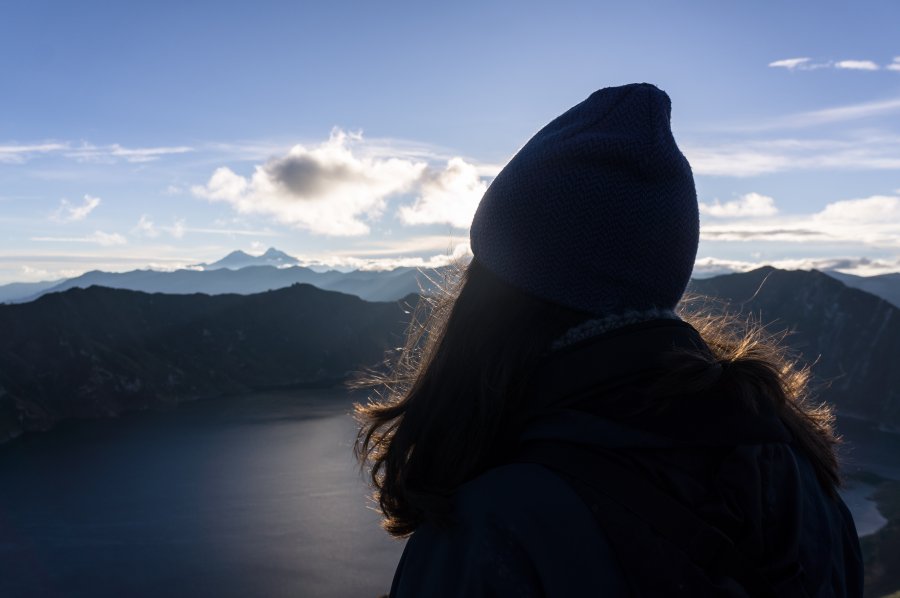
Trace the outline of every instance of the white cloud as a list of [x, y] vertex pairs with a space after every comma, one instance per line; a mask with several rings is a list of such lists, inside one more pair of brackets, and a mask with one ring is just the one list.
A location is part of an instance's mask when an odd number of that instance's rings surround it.
[[168, 232], [176, 239], [180, 239], [184, 237], [186, 231], [185, 220], [183, 219], [177, 219], [171, 227], [168, 228]]
[[900, 56], [896, 56], [898, 57], [894, 57], [893, 62], [885, 67], [887, 70], [896, 71], [900, 71]]
[[828, 204], [819, 212], [805, 215], [783, 216], [777, 218], [765, 217], [740, 219], [729, 222], [705, 223], [701, 226], [701, 239], [708, 241], [755, 241], [800, 243], [817, 241], [829, 243], [858, 244], [883, 248], [900, 248], [900, 196], [875, 195], [870, 197], [837, 201]]
[[458, 228], [468, 228], [480, 200], [488, 185], [481, 178], [478, 168], [458, 157], [450, 159], [445, 170], [435, 173], [429, 172], [424, 175], [420, 188], [420, 194], [413, 205], [401, 207], [398, 214], [403, 222], [410, 225], [423, 224], [446, 223]]
[[816, 220], [824, 222], [843, 223], [893, 223], [900, 227], [900, 197], [879, 195], [866, 198], [843, 200], [828, 204], [825, 209], [813, 216]]
[[66, 157], [82, 162], [91, 162], [112, 163], [122, 160], [132, 163], [139, 163], [157, 160], [164, 156], [192, 152], [194, 148], [187, 146], [169, 146], [129, 148], [119, 144], [97, 145], [87, 142], [83, 142], [79, 145], [74, 145], [69, 142], [49, 142], [45, 143], [17, 144], [0, 145], [0, 163], [22, 163], [38, 154], [60, 154]]
[[869, 60], [842, 60], [835, 63], [835, 68], [839, 69], [872, 71], [879, 70], [879, 65]]
[[779, 172], [806, 170], [900, 170], [900, 136], [876, 134], [840, 140], [832, 139], [785, 139], [751, 140], [713, 145], [682, 144], [682, 149], [690, 162], [694, 173], [700, 175], [746, 177]]
[[148, 215], [142, 214], [140, 217], [138, 222], [132, 230], [132, 234], [143, 237], [154, 238], [158, 236], [159, 232], [156, 228], [154, 222], [149, 219]]
[[125, 237], [118, 233], [108, 233], [98, 230], [88, 237], [89, 241], [104, 246], [123, 245], [127, 243]]
[[80, 161], [91, 162], [114, 162], [120, 159], [133, 163], [142, 163], [156, 160], [167, 155], [188, 153], [194, 151], [193, 147], [184, 146], [129, 148], [124, 147], [118, 144], [99, 146], [88, 143], [82, 143], [82, 145], [67, 151], [65, 155]]
[[45, 242], [91, 243], [103, 246], [111, 246], [127, 244], [127, 239], [119, 233], [108, 233], [98, 230], [89, 235], [78, 237], [59, 237], [45, 236], [31, 237], [30, 241]]
[[316, 233], [335, 236], [363, 235], [370, 231], [366, 221], [376, 219], [384, 210], [386, 197], [410, 190], [426, 169], [426, 163], [397, 158], [376, 158], [354, 154], [354, 146], [363, 142], [360, 134], [348, 134], [336, 128], [326, 142], [314, 147], [294, 146], [288, 154], [256, 167], [252, 177], [243, 177], [224, 167], [217, 169], [205, 186], [194, 186], [191, 191], [198, 196], [227, 203], [240, 213], [274, 216], [280, 222]]
[[777, 60], [768, 64], [769, 67], [782, 68], [789, 70], [800, 70], [805, 71], [829, 68], [848, 70], [876, 71], [881, 68], [878, 64], [870, 60], [861, 60], [847, 59], [835, 61], [830, 61], [814, 63], [811, 58], [807, 57]]
[[784, 59], [771, 62], [768, 66], [776, 68], [784, 68], [789, 70], [793, 70], [801, 66], [809, 63], [811, 59], [807, 57], [796, 58]]
[[369, 233], [371, 222], [381, 217], [391, 196], [410, 195], [416, 197], [411, 204], [400, 206], [397, 215], [405, 225], [445, 223], [460, 228], [467, 228], [486, 186], [485, 177], [493, 176], [500, 168], [496, 165], [473, 164], [460, 157], [449, 157], [444, 168], [433, 167], [434, 162], [444, 160], [442, 154], [431, 147], [389, 140], [365, 141], [361, 134], [334, 129], [328, 141], [315, 146], [296, 145], [287, 154], [258, 165], [251, 176], [242, 176], [227, 167], [218, 168], [205, 185], [191, 187], [193, 195], [230, 204], [238, 213], [266, 215], [288, 225], [331, 236], [357, 236]]
[[101, 202], [100, 198], [85, 194], [81, 205], [74, 205], [65, 198], [60, 200], [60, 205], [51, 217], [56, 221], [67, 222], [80, 221], [85, 219]]
[[353, 269], [374, 271], [389, 270], [401, 267], [416, 268], [437, 268], [462, 261], [466, 261], [472, 257], [471, 250], [467, 241], [449, 245], [446, 250], [430, 255], [399, 255], [359, 257], [360, 254], [353, 255], [348, 253], [329, 255], [309, 256], [300, 260], [302, 264], [308, 267], [322, 267], [346, 270]]
[[700, 202], [699, 206], [700, 214], [719, 218], [724, 217], [748, 217], [771, 216], [779, 212], [772, 197], [751, 192], [742, 196], [735, 200], [722, 203], [716, 198], [712, 204]]
[[35, 154], [41, 154], [50, 153], [66, 149], [69, 145], [60, 143], [41, 143], [37, 144], [20, 144], [0, 145], [0, 163], [21, 163], [30, 157]]

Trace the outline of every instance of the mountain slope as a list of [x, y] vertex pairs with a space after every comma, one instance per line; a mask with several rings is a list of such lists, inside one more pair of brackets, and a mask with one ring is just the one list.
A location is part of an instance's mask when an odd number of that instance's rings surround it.
[[882, 298], [891, 303], [896, 307], [900, 307], [900, 273], [894, 273], [865, 277], [846, 274], [835, 271], [829, 271], [825, 273], [848, 286], [862, 290]]
[[0, 438], [9, 438], [26, 429], [45, 429], [63, 418], [104, 416], [193, 398], [279, 386], [332, 384], [360, 367], [380, 362], [385, 350], [399, 343], [407, 316], [404, 303], [367, 303], [354, 296], [324, 291], [305, 284], [251, 296], [161, 295], [94, 287], [48, 295], [28, 304], [0, 306]]
[[692, 281], [688, 291], [727, 300], [730, 311], [754, 315], [773, 331], [792, 330], [787, 342], [807, 363], [812, 363], [814, 375], [829, 384], [818, 395], [833, 402], [842, 410], [886, 423], [900, 424], [900, 309], [873, 295], [848, 287], [826, 274], [816, 271], [783, 271], [772, 268], [762, 268], [751, 272]]
[[0, 285], [0, 303], [15, 302], [25, 297], [31, 297], [38, 296], [49, 289], [62, 283], [65, 279], [61, 280], [33, 282], [23, 282], [11, 283]]

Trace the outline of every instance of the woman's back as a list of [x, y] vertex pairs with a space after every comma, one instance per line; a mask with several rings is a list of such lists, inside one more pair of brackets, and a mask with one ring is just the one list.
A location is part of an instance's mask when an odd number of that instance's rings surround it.
[[[645, 351], [673, 345], [662, 339], [692, 336], [683, 323], [666, 320], [620, 330], [611, 338], [597, 338], [550, 364], [549, 375], [540, 377], [539, 391], [549, 405], [570, 405], [538, 416], [524, 432], [518, 462], [492, 468], [459, 488], [450, 525], [425, 524], [411, 537], [394, 582], [394, 596], [587, 596], [602, 588], [602, 595], [752, 596], [771, 587], [774, 596], [857, 596], [862, 593], [861, 563], [855, 529], [846, 507], [823, 489], [810, 462], [791, 447], [792, 439], [773, 408], [755, 412], [731, 396], [684, 396], [662, 414], [628, 418], [604, 413], [604, 393], [630, 394], [629, 381], [655, 361]], [[717, 571], [692, 564], [692, 555], [708, 548], [692, 533], [706, 524], [725, 535], [749, 563], [749, 572], [723, 561]], [[643, 367], [609, 367], [629, 354], [622, 350], [636, 334], [642, 335]], [[551, 367], [582, 361], [596, 364], [591, 370]], [[693, 527], [673, 526], [668, 519], [689, 519]], [[757, 577], [762, 585], [748, 588], [754, 581], [733, 578]], [[649, 345], [648, 332], [657, 338]]]

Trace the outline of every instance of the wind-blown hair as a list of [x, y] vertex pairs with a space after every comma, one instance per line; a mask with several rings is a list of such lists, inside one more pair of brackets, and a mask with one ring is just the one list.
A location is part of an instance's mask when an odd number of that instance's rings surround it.
[[[367, 403], [354, 406], [360, 426], [354, 451], [363, 466], [369, 465], [374, 496], [384, 517], [383, 526], [392, 536], [409, 536], [424, 520], [445, 521], [453, 492], [463, 483], [510, 456], [523, 425], [534, 412], [533, 380], [553, 341], [591, 316], [532, 297], [510, 287], [474, 260], [465, 268], [460, 268], [437, 294], [422, 299], [408, 330], [406, 344], [389, 360], [387, 373], [370, 372], [356, 383], [376, 390]], [[712, 350], [712, 354], [679, 350], [668, 357], [669, 370], [649, 386], [654, 408], [664, 409], [668, 399], [694, 392], [726, 392], [750, 402], [771, 400], [798, 448], [810, 460], [823, 487], [831, 493], [839, 483], [831, 409], [824, 405], [813, 405], [808, 397], [809, 368], [799, 368], [779, 342], [760, 326], [725, 316], [684, 312], [680, 316], [695, 327]]]

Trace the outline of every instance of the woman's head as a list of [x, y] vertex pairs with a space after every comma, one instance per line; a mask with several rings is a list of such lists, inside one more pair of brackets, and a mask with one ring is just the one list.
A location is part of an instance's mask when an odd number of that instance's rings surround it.
[[470, 229], [471, 248], [479, 262], [515, 288], [548, 301], [602, 317], [620, 311], [675, 307], [688, 284], [697, 250], [699, 226], [696, 192], [690, 166], [676, 145], [670, 126], [670, 100], [664, 92], [646, 83], [601, 89], [545, 126], [514, 156], [493, 181], [479, 204]]

